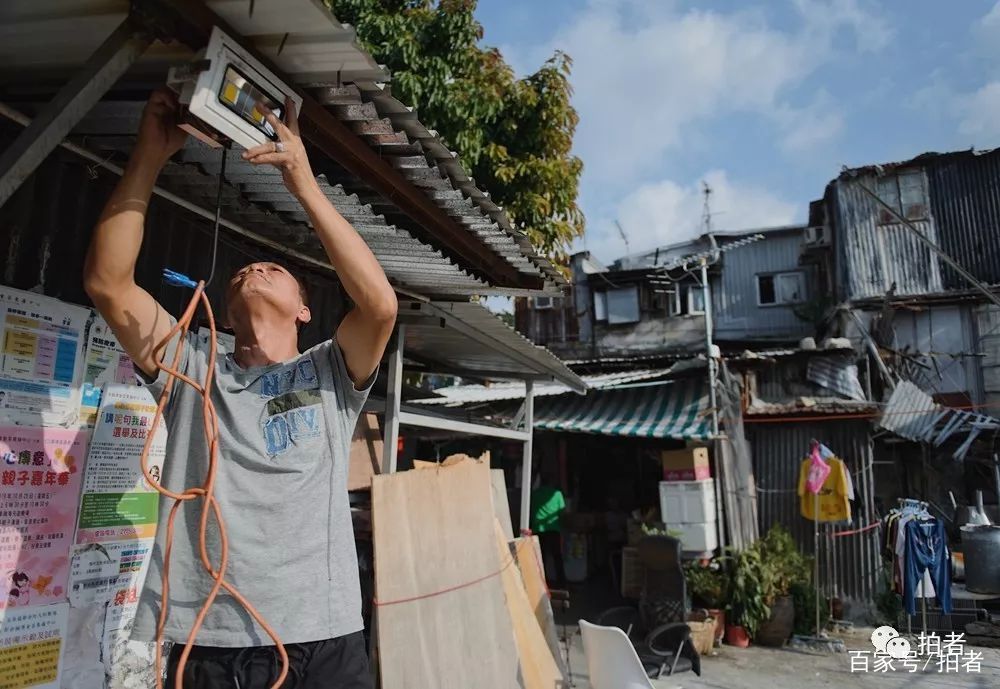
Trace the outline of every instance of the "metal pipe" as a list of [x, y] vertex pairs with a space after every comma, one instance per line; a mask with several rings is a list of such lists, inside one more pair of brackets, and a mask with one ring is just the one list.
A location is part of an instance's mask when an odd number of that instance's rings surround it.
[[533, 409], [534, 405], [533, 380], [525, 380], [524, 425], [527, 436], [524, 442], [522, 463], [521, 482], [520, 526], [521, 530], [528, 529], [530, 522], [530, 501], [532, 484], [533, 434]]
[[382, 472], [387, 473], [395, 473], [397, 466], [403, 360], [403, 354], [405, 339], [405, 324], [398, 324], [391, 342], [391, 348], [388, 358], [389, 364], [388, 368], [387, 387], [385, 406]]
[[719, 433], [719, 426], [715, 384], [716, 380], [716, 364], [713, 352], [713, 330], [711, 298], [707, 272], [707, 259], [703, 257], [700, 261], [700, 272], [703, 301], [705, 330], [706, 353], [708, 368], [709, 398], [709, 404], [711, 411], [712, 436], [717, 437]]

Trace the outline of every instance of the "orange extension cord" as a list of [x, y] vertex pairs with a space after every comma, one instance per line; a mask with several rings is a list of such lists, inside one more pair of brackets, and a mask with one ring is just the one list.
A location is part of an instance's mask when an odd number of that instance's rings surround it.
[[[287, 677], [289, 668], [288, 654], [277, 635], [252, 605], [230, 584], [224, 580], [228, 559], [228, 543], [225, 525], [219, 506], [213, 495], [218, 461], [218, 420], [211, 397], [217, 349], [215, 320], [210, 303], [204, 292], [206, 283], [200, 280], [194, 287], [194, 294], [187, 308], [170, 332], [154, 349], [154, 357], [161, 357], [168, 343], [179, 333], [179, 342], [170, 366], [159, 360], [156, 367], [169, 375], [164, 389], [159, 398], [152, 428], [157, 429], [174, 384], [178, 379], [196, 390], [202, 396], [204, 432], [209, 451], [209, 464], [204, 485], [176, 493], [161, 486], [150, 473], [147, 464], [154, 433], [148, 434], [141, 456], [141, 467], [147, 481], [161, 494], [174, 500], [168, 519], [163, 559], [161, 608], [157, 625], [155, 666], [157, 689], [163, 689], [162, 668], [163, 636], [167, 618], [169, 594], [169, 567], [173, 536], [174, 522], [178, 509], [185, 501], [203, 498], [199, 534], [199, 554], [203, 567], [215, 583], [200, 610], [190, 631], [176, 670], [175, 689], [183, 689], [183, 673], [198, 632], [220, 589], [224, 589], [237, 600], [273, 640], [281, 659], [282, 669], [271, 689], [279, 689]], [[205, 380], [201, 383], [177, 371], [189, 328], [199, 303], [203, 306], [211, 331], [209, 355]], [[215, 515], [220, 535], [221, 553], [218, 569], [213, 568], [206, 546], [206, 532], [210, 510]]]

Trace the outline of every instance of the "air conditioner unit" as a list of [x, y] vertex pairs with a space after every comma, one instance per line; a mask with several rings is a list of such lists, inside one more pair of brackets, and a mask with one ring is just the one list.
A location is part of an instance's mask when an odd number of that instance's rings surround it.
[[536, 310], [541, 309], [551, 309], [553, 306], [553, 298], [548, 296], [533, 297], [533, 305]]
[[806, 227], [804, 233], [804, 240], [807, 245], [814, 246], [826, 246], [830, 245], [830, 238], [829, 227], [825, 226], [818, 226]]

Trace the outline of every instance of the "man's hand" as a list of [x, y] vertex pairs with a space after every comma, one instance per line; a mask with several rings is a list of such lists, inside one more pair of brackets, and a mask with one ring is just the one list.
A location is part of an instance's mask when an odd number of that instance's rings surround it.
[[272, 164], [281, 171], [285, 185], [291, 193], [301, 200], [306, 193], [318, 190], [318, 186], [312, 171], [299, 131], [294, 103], [290, 98], [286, 98], [285, 107], [287, 124], [282, 122], [263, 104], [258, 103], [257, 108], [264, 114], [267, 121], [278, 135], [279, 142], [269, 141], [243, 152], [243, 158], [254, 165]]
[[132, 159], [138, 163], [154, 165], [159, 169], [185, 144], [188, 134], [178, 126], [180, 119], [180, 108], [176, 94], [166, 87], [160, 87], [152, 93], [143, 111]]

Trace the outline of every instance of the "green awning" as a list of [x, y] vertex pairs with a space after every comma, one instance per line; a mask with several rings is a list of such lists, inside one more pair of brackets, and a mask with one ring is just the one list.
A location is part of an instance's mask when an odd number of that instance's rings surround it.
[[585, 395], [567, 394], [552, 398], [536, 399], [534, 414], [534, 427], [538, 429], [639, 437], [685, 439], [708, 439], [712, 433], [708, 405], [707, 387], [699, 382], [675, 381], [606, 390], [591, 390]]

